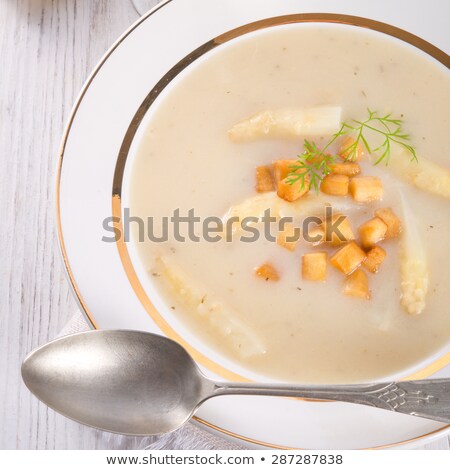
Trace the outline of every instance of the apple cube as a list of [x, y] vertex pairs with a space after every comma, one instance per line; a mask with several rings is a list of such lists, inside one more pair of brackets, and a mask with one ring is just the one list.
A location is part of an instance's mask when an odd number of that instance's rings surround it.
[[335, 174], [329, 174], [322, 180], [321, 185], [321, 191], [324, 193], [329, 195], [344, 196], [348, 194], [349, 186], [349, 177], [345, 175]]
[[272, 191], [275, 189], [274, 184], [272, 173], [272, 169], [271, 166], [260, 166], [256, 168], [256, 192], [260, 193]]
[[386, 256], [386, 251], [379, 246], [374, 246], [367, 254], [367, 258], [363, 262], [363, 266], [369, 271], [373, 273], [377, 273], [380, 266], [384, 260]]
[[280, 278], [278, 272], [275, 267], [269, 263], [266, 263], [256, 269], [256, 275], [262, 279], [266, 281], [278, 281]]
[[347, 244], [341, 248], [331, 256], [330, 261], [333, 266], [342, 272], [347, 275], [351, 273], [360, 266], [366, 257], [366, 253], [353, 241], [352, 241]]
[[369, 248], [373, 246], [379, 242], [384, 239], [387, 231], [387, 226], [378, 216], [366, 222], [358, 228], [360, 236], [362, 245], [365, 248]]
[[383, 193], [383, 188], [382, 183], [380, 178], [371, 176], [357, 176], [352, 178], [349, 185], [349, 190], [354, 200], [358, 202], [364, 202], [364, 203], [382, 199]]
[[367, 276], [365, 272], [361, 269], [358, 269], [348, 276], [345, 282], [343, 291], [345, 295], [369, 300], [371, 298], [371, 294], [369, 288], [369, 284]]
[[387, 226], [387, 230], [385, 236], [386, 239], [394, 238], [399, 236], [402, 230], [402, 225], [400, 220], [390, 208], [384, 208], [376, 210], [375, 215], [381, 219]]
[[327, 252], [315, 252], [303, 255], [302, 260], [302, 275], [303, 279], [313, 281], [323, 281], [326, 279], [327, 267]]

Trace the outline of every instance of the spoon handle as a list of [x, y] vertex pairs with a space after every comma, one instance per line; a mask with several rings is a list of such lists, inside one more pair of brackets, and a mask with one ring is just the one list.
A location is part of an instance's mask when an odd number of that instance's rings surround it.
[[217, 383], [214, 392], [214, 396], [223, 395], [258, 395], [292, 397], [315, 400], [338, 401], [365, 405], [443, 422], [450, 423], [450, 378], [426, 380], [382, 383], [381, 384], [351, 385], [309, 386], [273, 385], [268, 385], [252, 383]]

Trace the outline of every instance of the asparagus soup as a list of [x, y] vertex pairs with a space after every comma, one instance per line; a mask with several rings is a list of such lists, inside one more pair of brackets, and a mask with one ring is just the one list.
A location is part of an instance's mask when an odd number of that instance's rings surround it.
[[[174, 314], [206, 344], [252, 372], [278, 381], [326, 383], [370, 381], [404, 373], [444, 349], [450, 338], [448, 250], [450, 179], [448, 152], [450, 145], [450, 81], [447, 69], [415, 48], [376, 32], [343, 25], [304, 24], [275, 27], [239, 38], [210, 52], [180, 74], [150, 108], [130, 170], [128, 201], [131, 215], [151, 222], [145, 237], [133, 226], [132, 241], [150, 280]], [[188, 216], [195, 221], [172, 230], [174, 215]], [[267, 209], [274, 220], [270, 226], [263, 219]], [[167, 241], [157, 240], [167, 231]]]

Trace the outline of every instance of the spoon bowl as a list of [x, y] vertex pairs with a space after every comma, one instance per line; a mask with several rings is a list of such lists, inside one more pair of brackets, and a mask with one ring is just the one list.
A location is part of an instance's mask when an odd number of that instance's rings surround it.
[[142, 332], [119, 331], [95, 331], [63, 337], [52, 342], [31, 353], [23, 363], [22, 374], [25, 384], [39, 399], [60, 413], [84, 424], [105, 430], [124, 434], [143, 435], [159, 434], [174, 430], [186, 422], [214, 387], [201, 373], [196, 364], [183, 348], [176, 343], [166, 338]]

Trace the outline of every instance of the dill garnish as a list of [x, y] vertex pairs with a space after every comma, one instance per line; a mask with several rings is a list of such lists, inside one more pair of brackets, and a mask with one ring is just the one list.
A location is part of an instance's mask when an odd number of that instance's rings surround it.
[[[380, 116], [378, 112], [368, 109], [368, 117], [365, 121], [353, 120], [349, 123], [343, 123], [339, 131], [335, 133], [325, 146], [320, 151], [315, 143], [304, 139], [304, 152], [297, 157], [297, 162], [291, 166], [291, 171], [288, 176], [287, 183], [291, 185], [301, 180], [301, 189], [304, 189], [307, 179], [317, 192], [322, 181], [332, 170], [332, 166], [340, 156], [326, 152], [339, 137], [352, 135], [353, 139], [347, 148], [341, 149], [341, 153], [345, 155], [344, 161], [355, 161], [358, 148], [363, 147], [370, 154], [379, 154], [374, 163], [376, 165], [383, 162], [388, 166], [391, 155], [392, 143], [397, 144], [405, 148], [411, 155], [411, 161], [418, 161], [417, 155], [413, 146], [409, 144], [410, 136], [403, 131], [403, 119], [392, 118], [392, 113]], [[377, 134], [383, 138], [382, 143], [374, 148], [369, 144], [370, 134]]]

